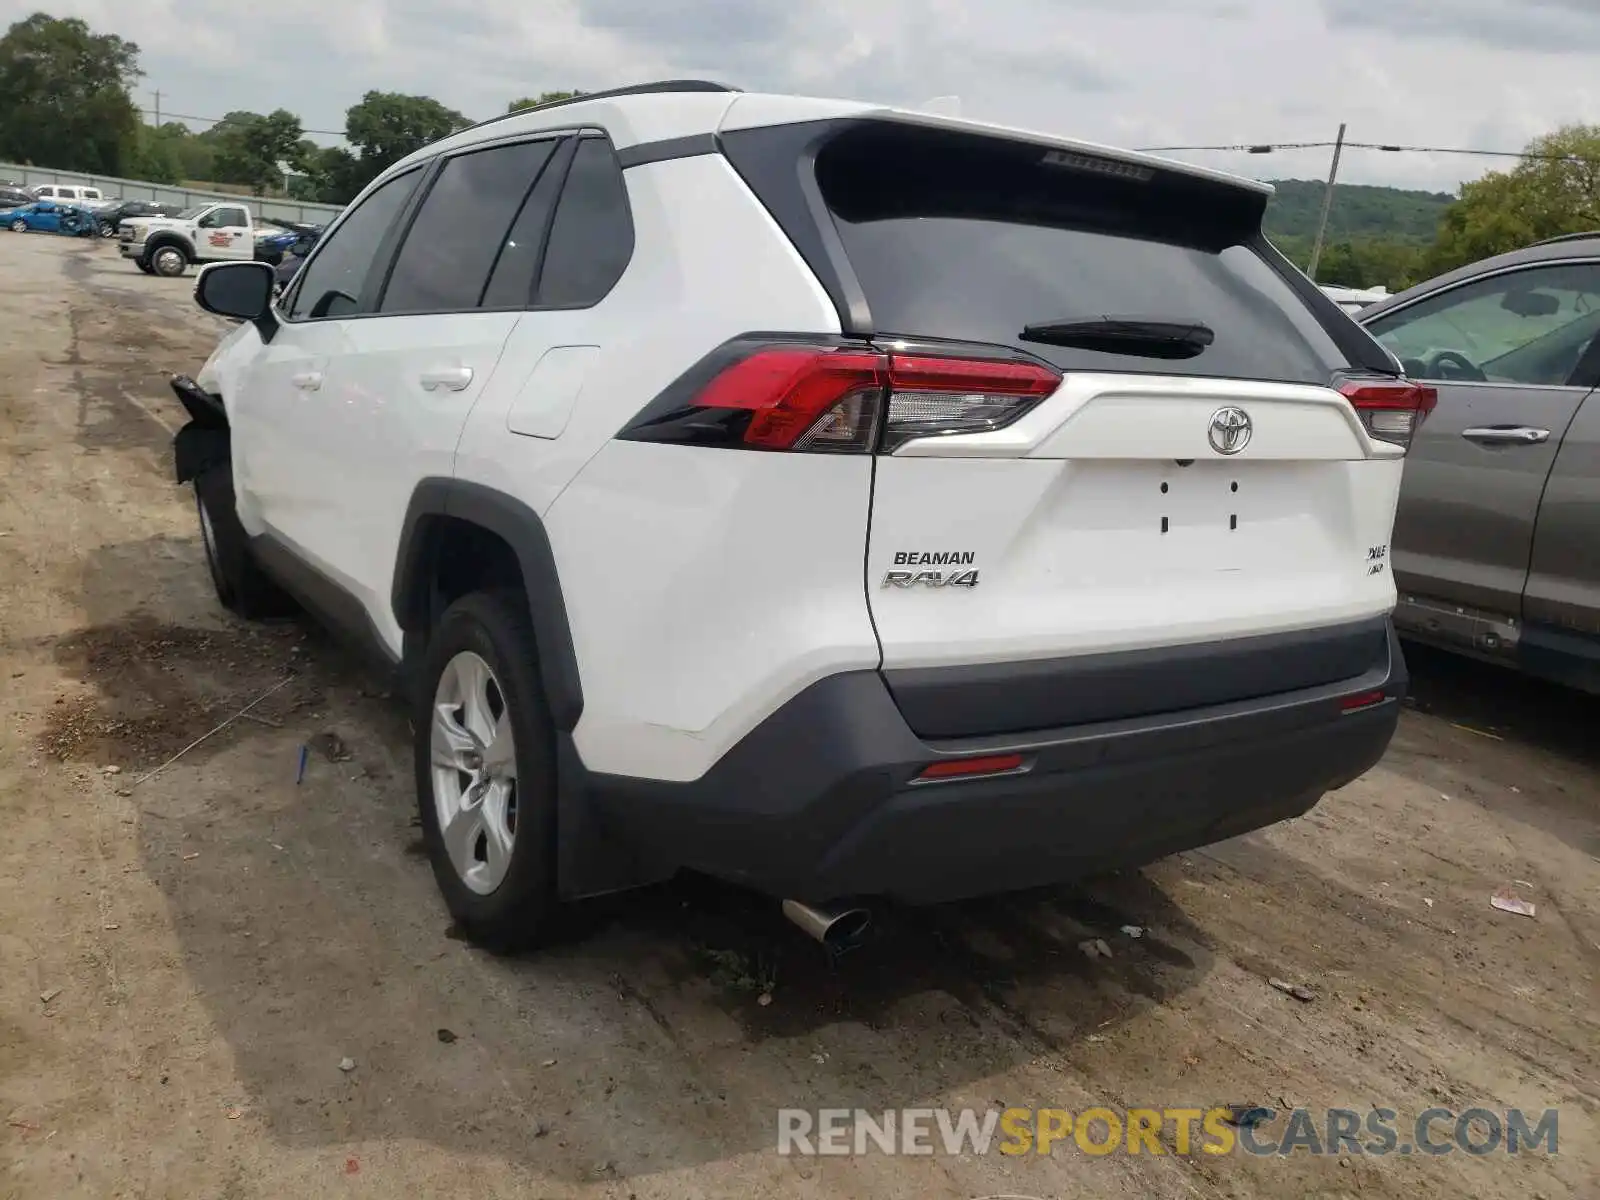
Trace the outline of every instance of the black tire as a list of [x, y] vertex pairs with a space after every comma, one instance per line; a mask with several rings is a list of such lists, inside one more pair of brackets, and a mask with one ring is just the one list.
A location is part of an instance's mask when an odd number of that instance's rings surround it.
[[153, 274], [153, 269], [147, 260], [143, 258], [135, 259], [136, 265], [141, 272], [148, 275]]
[[237, 518], [230, 466], [222, 464], [208, 469], [194, 480], [197, 520], [206, 561], [219, 601], [232, 612], [247, 619], [266, 619], [285, 616], [293, 612], [294, 606], [289, 596], [259, 568], [250, 547], [248, 536]]
[[[556, 817], [556, 781], [554, 732], [539, 671], [536, 643], [526, 600], [518, 591], [472, 593], [450, 605], [430, 637], [417, 679], [413, 714], [415, 777], [420, 822], [435, 879], [460, 932], [473, 943], [498, 954], [529, 947], [554, 935], [558, 908], [555, 883]], [[475, 654], [488, 665], [507, 713], [516, 748], [515, 831], [509, 863], [498, 886], [486, 895], [469, 888], [452, 862], [445, 845], [434, 787], [432, 740], [436, 693], [445, 668], [464, 650]]]

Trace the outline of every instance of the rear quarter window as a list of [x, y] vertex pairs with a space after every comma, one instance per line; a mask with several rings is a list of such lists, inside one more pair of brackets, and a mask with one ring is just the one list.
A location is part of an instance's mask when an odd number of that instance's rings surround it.
[[[1327, 328], [1283, 275], [1268, 262], [1258, 228], [1264, 199], [1249, 189], [1168, 172], [1103, 172], [1050, 162], [1046, 148], [1025, 143], [907, 126], [842, 134], [817, 159], [817, 181], [880, 333], [1012, 345], [1070, 370], [1158, 373], [1321, 384], [1350, 363]], [[1111, 316], [1196, 321], [1212, 329], [1215, 341], [1193, 358], [1171, 359], [1038, 344], [1019, 337], [1025, 325]]]
[[630, 262], [634, 247], [634, 231], [623, 172], [608, 139], [585, 136], [578, 144], [551, 225], [548, 248], [539, 277], [536, 299], [541, 307], [588, 307], [601, 301], [621, 277]]

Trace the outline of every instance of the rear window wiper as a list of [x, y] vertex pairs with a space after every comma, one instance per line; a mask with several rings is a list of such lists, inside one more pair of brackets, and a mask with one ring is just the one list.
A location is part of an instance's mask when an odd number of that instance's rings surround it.
[[1170, 359], [1182, 359], [1196, 357], [1215, 340], [1214, 330], [1203, 323], [1189, 319], [1125, 316], [1104, 316], [1095, 318], [1056, 321], [1026, 325], [1019, 335], [1021, 340], [1111, 353]]

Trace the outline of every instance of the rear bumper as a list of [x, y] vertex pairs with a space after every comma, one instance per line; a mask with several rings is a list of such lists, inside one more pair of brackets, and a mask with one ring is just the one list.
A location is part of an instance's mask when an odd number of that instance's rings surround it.
[[[877, 671], [830, 676], [805, 690], [761, 724], [700, 779], [683, 784], [590, 774], [583, 789], [609, 839], [631, 848], [645, 877], [689, 867], [778, 896], [821, 902], [849, 896], [884, 895], [910, 903], [937, 902], [1054, 883], [1105, 869], [1137, 865], [1302, 814], [1326, 792], [1353, 780], [1379, 761], [1394, 733], [1407, 678], [1399, 643], [1389, 628], [1385, 659], [1356, 677], [1266, 697], [1029, 734], [934, 742], [914, 734]], [[912, 782], [927, 764], [940, 758], [1020, 751], [1029, 763], [1024, 773], [939, 783]], [[1345, 698], [1381, 691], [1382, 701], [1347, 712]]]

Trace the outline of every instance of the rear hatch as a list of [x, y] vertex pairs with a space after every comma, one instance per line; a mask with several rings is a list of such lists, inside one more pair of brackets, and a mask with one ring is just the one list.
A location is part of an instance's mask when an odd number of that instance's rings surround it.
[[[870, 339], [907, 370], [895, 383], [875, 471], [865, 583], [888, 682], [914, 730], [927, 737], [960, 737], [1040, 729], [1213, 704], [1359, 677], [1387, 659], [1384, 616], [1395, 600], [1385, 561], [1404, 449], [1373, 440], [1340, 384], [1392, 371], [1392, 362], [1260, 237], [1266, 192], [1232, 181], [980, 133], [888, 120], [855, 121], [812, 146], [829, 265], [843, 280], [845, 321], [870, 313]], [[978, 364], [955, 409], [950, 386], [924, 385], [945, 358]]]

